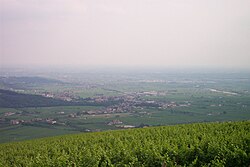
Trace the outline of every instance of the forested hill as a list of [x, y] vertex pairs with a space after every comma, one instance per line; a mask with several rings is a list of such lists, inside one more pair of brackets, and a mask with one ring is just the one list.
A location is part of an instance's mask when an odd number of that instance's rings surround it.
[[212, 123], [201, 123], [182, 125], [146, 128], [116, 131], [111, 131], [62, 136], [7, 144], [0, 144], [0, 166], [77, 166], [91, 167], [106, 166], [126, 166], [143, 167], [152, 166], [156, 167], [167, 166], [217, 166], [248, 167], [250, 163], [250, 121], [242, 122]]
[[39, 107], [54, 106], [71, 105], [71, 104], [72, 103], [61, 100], [45, 97], [44, 97], [40, 95], [35, 95], [27, 94], [17, 93], [13, 91], [6, 90], [0, 89], [0, 107], [14, 108], [23, 107]]

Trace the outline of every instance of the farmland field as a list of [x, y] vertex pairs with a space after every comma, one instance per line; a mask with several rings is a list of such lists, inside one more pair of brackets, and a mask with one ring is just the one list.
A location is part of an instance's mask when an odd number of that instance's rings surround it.
[[[0, 142], [8, 142], [64, 134], [84, 132], [92, 132], [108, 130], [116, 130], [134, 127], [168, 125], [199, 122], [215, 122], [250, 120], [250, 77], [249, 73], [183, 73], [169, 73], [165, 72], [157, 73], [100, 73], [91, 74], [87, 73], [75, 74], [66, 74], [60, 73], [56, 75], [48, 74], [43, 74], [42, 77], [29, 77], [9, 76], [0, 78], [0, 88], [3, 93], [0, 96], [0, 129], [1, 133]], [[29, 131], [38, 133], [25, 133]], [[48, 130], [48, 134], [42, 132]]]

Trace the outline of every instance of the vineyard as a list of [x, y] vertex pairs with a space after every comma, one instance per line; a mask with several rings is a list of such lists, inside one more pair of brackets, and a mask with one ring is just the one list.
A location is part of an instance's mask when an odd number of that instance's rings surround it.
[[200, 123], [180, 125], [125, 130], [101, 132], [62, 136], [21, 142], [0, 144], [0, 166], [82, 166], [86, 167], [111, 166], [133, 166], [137, 167], [144, 166], [197, 166], [240, 166], [242, 167], [250, 165], [250, 121], [245, 121], [241, 122], [211, 123]]

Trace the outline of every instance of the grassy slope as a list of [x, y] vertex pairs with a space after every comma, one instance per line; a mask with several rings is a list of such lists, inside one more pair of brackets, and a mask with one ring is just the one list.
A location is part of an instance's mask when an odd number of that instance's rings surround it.
[[169, 166], [185, 165], [198, 166], [248, 166], [250, 162], [250, 121], [242, 122], [214, 123], [205, 123], [181, 125], [147, 128], [116, 131], [110, 131], [84, 134], [70, 135], [20, 142], [4, 144], [0, 144], [0, 166], [62, 166], [122, 166], [160, 166], [164, 162]]

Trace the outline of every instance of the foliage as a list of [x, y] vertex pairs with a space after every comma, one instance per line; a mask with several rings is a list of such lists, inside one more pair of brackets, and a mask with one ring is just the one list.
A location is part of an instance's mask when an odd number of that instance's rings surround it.
[[0, 166], [88, 166], [92, 167], [103, 166], [160, 166], [164, 163], [168, 166], [248, 166], [250, 162], [250, 121], [244, 121], [242, 122], [210, 123], [201, 123], [181, 125], [135, 129], [81, 134], [75, 135], [71, 135], [20, 142], [4, 144], [0, 144]]

